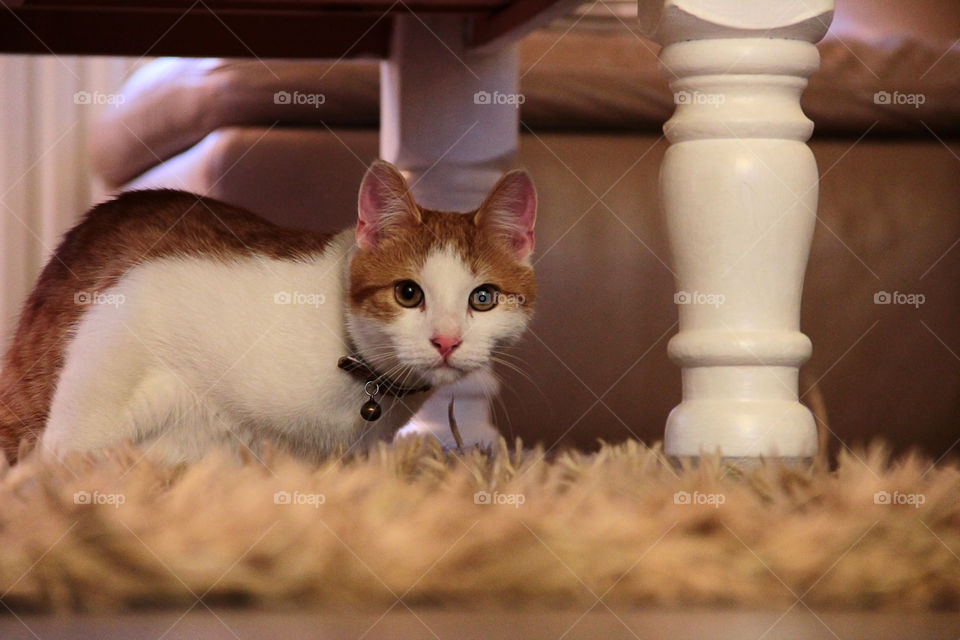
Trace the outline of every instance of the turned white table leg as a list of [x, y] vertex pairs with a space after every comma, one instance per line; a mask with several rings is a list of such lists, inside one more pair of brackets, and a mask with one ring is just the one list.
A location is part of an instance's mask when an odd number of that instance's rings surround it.
[[799, 329], [801, 289], [817, 211], [818, 173], [814, 157], [805, 143], [814, 127], [801, 111], [799, 101], [808, 76], [818, 68], [819, 56], [813, 44], [824, 35], [832, 15], [832, 1], [781, 2], [696, 0], [640, 1], [640, 19], [648, 33], [664, 45], [660, 62], [675, 95], [676, 111], [663, 128], [671, 143], [661, 168], [660, 189], [677, 276], [679, 332], [668, 345], [671, 358], [682, 367], [683, 399], [667, 419], [665, 450], [670, 456], [696, 456], [721, 451], [726, 458], [757, 457], [812, 458], [818, 443], [813, 416], [798, 400], [798, 368], [811, 354], [811, 342]]
[[[390, 59], [381, 65], [381, 107], [380, 156], [396, 165], [405, 173], [419, 203], [430, 208], [459, 211], [475, 210], [501, 174], [512, 166], [518, 145], [518, 112], [516, 100], [518, 77], [515, 45], [479, 52], [465, 51], [466, 25], [464, 17], [396, 15]], [[455, 415], [465, 442], [491, 442], [498, 436], [491, 423], [489, 398], [498, 388], [488, 370], [438, 391], [401, 433], [432, 433], [447, 444], [453, 444], [446, 414], [451, 395], [455, 395]]]

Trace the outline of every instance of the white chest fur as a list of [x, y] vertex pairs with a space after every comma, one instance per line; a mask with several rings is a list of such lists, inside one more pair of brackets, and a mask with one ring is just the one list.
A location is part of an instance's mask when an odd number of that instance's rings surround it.
[[400, 401], [383, 400], [384, 416], [374, 423], [364, 423], [358, 412], [366, 397], [359, 381], [336, 367], [338, 357], [349, 352], [349, 339], [345, 325], [345, 271], [353, 241], [352, 231], [338, 235], [323, 254], [296, 261], [250, 256], [223, 261], [204, 258], [171, 258], [152, 261], [132, 269], [108, 292], [89, 292], [92, 303], [77, 327], [68, 349], [44, 437], [44, 444], [54, 451], [95, 449], [128, 439], [144, 443], [163, 458], [174, 461], [196, 458], [214, 444], [242, 445], [256, 448], [262, 440], [273, 440], [300, 452], [319, 456], [362, 439], [390, 434], [404, 424], [423, 399], [413, 395]]

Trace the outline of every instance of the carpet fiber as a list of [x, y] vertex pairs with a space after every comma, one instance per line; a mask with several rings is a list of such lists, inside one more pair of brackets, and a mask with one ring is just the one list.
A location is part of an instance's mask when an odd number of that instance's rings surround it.
[[31, 455], [15, 467], [0, 469], [0, 601], [14, 611], [101, 610], [190, 605], [200, 598], [209, 605], [385, 608], [400, 598], [405, 605], [542, 607], [611, 604], [786, 606], [797, 602], [825, 608], [958, 609], [960, 600], [960, 468], [913, 455], [891, 461], [882, 445], [843, 454], [835, 472], [803, 471], [770, 464], [732, 470], [715, 460], [676, 472], [658, 451], [635, 442], [603, 447], [596, 453], [565, 452], [545, 460], [541, 451], [501, 445], [496, 454], [446, 454], [430, 441], [410, 439], [355, 458], [310, 466], [277, 452], [242, 461], [223, 453], [181, 468], [157, 466], [132, 447], [114, 450], [98, 458], [71, 457], [64, 467]]

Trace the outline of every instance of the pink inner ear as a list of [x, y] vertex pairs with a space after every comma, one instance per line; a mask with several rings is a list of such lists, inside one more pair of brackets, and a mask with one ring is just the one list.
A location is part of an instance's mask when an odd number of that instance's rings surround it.
[[405, 179], [394, 166], [382, 161], [376, 161], [367, 171], [361, 184], [358, 197], [358, 221], [356, 229], [356, 239], [359, 246], [366, 250], [374, 249], [382, 237], [385, 229], [393, 224], [397, 224], [406, 217], [416, 218], [415, 205], [409, 195]]
[[374, 227], [370, 224], [365, 222], [361, 219], [359, 219], [356, 227], [355, 234], [356, 241], [360, 248], [367, 251], [373, 250], [377, 245], [378, 237]]
[[376, 179], [368, 172], [365, 176], [360, 188], [358, 200], [358, 220], [356, 230], [356, 239], [359, 246], [367, 251], [375, 247], [379, 238], [377, 227], [379, 212], [383, 210], [383, 198], [379, 196]]
[[493, 232], [506, 238], [512, 247], [518, 260], [526, 259], [535, 247], [534, 232], [537, 204], [536, 192], [530, 177], [524, 171], [512, 171], [504, 176], [493, 189], [481, 208], [480, 215], [481, 224], [486, 226]]

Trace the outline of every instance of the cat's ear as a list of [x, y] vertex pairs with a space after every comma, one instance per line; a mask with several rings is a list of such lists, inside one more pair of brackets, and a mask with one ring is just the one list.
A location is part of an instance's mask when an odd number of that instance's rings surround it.
[[476, 214], [475, 223], [481, 227], [505, 240], [512, 248], [517, 259], [524, 260], [531, 254], [534, 248], [534, 229], [537, 205], [537, 194], [530, 176], [523, 170], [515, 170], [504, 174], [493, 188]]
[[405, 178], [393, 164], [377, 159], [368, 169], [361, 183], [358, 199], [358, 221], [356, 229], [356, 239], [359, 246], [366, 250], [374, 249], [391, 228], [420, 223], [420, 211], [411, 194]]

